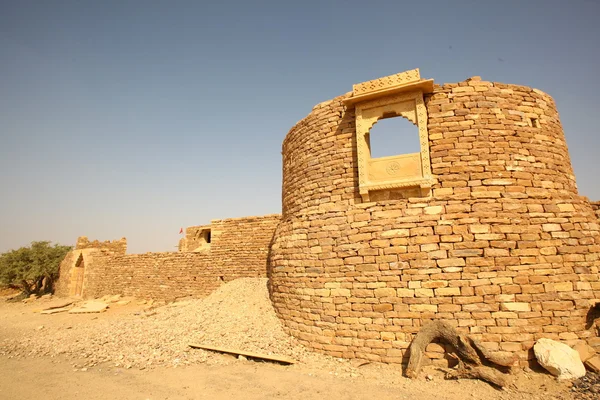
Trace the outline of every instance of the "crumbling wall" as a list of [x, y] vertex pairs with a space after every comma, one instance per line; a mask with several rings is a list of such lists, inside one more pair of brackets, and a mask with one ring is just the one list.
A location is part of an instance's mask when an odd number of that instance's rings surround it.
[[118, 240], [110, 241], [105, 241], [101, 242], [97, 240], [91, 241], [85, 236], [82, 236], [77, 239], [77, 242], [75, 248], [76, 250], [93, 249], [104, 249], [114, 254], [125, 254], [127, 247], [127, 242], [126, 238], [122, 238]]
[[185, 235], [179, 242], [178, 249], [179, 251], [188, 252], [197, 251], [204, 252], [210, 250], [210, 242], [211, 234], [209, 233], [211, 229], [211, 225], [202, 225], [200, 226], [195, 226], [187, 227], [185, 231]]
[[55, 294], [65, 297], [70, 296], [81, 296], [87, 286], [88, 282], [85, 265], [90, 263], [92, 254], [100, 252], [99, 254], [105, 253], [114, 256], [126, 254], [127, 242], [126, 238], [122, 238], [114, 241], [105, 241], [101, 242], [97, 240], [91, 241], [85, 236], [81, 236], [77, 240], [75, 248], [68, 253], [59, 265], [59, 278], [55, 285]]
[[[75, 296], [80, 295], [85, 298], [100, 297], [107, 294], [119, 294], [141, 298], [168, 300], [186, 296], [202, 297], [208, 294], [225, 282], [242, 277], [267, 277], [267, 257], [270, 243], [276, 226], [280, 219], [280, 214], [263, 216], [217, 220], [201, 229], [211, 228], [211, 242], [209, 247], [201, 252], [188, 251], [138, 254], [125, 254], [126, 239], [113, 242], [91, 242], [85, 238], [80, 238], [76, 249], [69, 253], [61, 264], [56, 293], [61, 296]], [[193, 240], [196, 231], [198, 227], [193, 227], [190, 231]]]
[[359, 193], [354, 108], [342, 105], [348, 94], [321, 104], [290, 130], [283, 144], [283, 216], [275, 234], [270, 257], [270, 282], [273, 304], [289, 332], [310, 348], [335, 356], [401, 363], [414, 334], [429, 320], [441, 319], [484, 342], [489, 348], [517, 353], [524, 362], [533, 357], [531, 349], [538, 337], [568, 340], [586, 339], [594, 333], [585, 329], [585, 316], [594, 299], [600, 299], [600, 237], [598, 220], [590, 203], [578, 195], [562, 127], [552, 98], [538, 90], [520, 86], [474, 80], [435, 87], [434, 93], [426, 96], [431, 166], [435, 180], [431, 196], [363, 203]]
[[78, 257], [81, 252], [70, 250], [65, 257], [61, 262], [59, 266], [59, 279], [55, 283], [54, 292], [57, 296], [66, 297], [71, 295], [71, 288], [72, 282], [71, 278], [72, 268], [74, 268]]

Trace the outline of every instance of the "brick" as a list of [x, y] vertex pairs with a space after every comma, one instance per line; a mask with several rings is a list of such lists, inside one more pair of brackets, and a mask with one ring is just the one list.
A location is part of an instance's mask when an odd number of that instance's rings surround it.
[[378, 288], [374, 290], [375, 297], [381, 298], [384, 297], [395, 297], [396, 295], [396, 289], [390, 288]]
[[441, 214], [443, 211], [443, 207], [441, 206], [430, 206], [424, 208], [424, 212], [426, 215], [430, 215]]
[[561, 231], [562, 229], [561, 225], [559, 224], [554, 224], [551, 223], [547, 224], [543, 224], [542, 227], [544, 232], [552, 232]]
[[460, 288], [456, 287], [446, 287], [444, 288], [439, 288], [435, 289], [435, 295], [438, 296], [460, 296], [461, 294]]
[[348, 289], [341, 288], [337, 288], [335, 289], [331, 289], [330, 293], [331, 297], [350, 297], [351, 295], [350, 290]]
[[453, 267], [460, 267], [465, 266], [465, 259], [461, 258], [450, 258], [446, 259], [441, 259], [437, 260], [437, 264], [440, 268]]
[[504, 311], [525, 312], [527, 312], [531, 311], [531, 307], [529, 303], [509, 302], [505, 303], [502, 303], [500, 308]]
[[400, 289], [396, 289], [397, 295], [397, 297], [402, 297], [400, 298], [407, 297], [414, 297], [415, 295], [415, 289], [406, 289], [398, 288]]
[[585, 367], [589, 370], [595, 373], [600, 373], [600, 356], [597, 355], [585, 361]]

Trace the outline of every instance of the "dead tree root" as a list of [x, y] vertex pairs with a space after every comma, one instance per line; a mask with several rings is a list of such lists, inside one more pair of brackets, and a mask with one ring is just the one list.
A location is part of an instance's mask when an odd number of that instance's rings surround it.
[[422, 367], [426, 347], [434, 340], [441, 340], [451, 345], [455, 351], [458, 358], [458, 367], [447, 374], [446, 379], [475, 378], [488, 382], [498, 387], [506, 387], [510, 382], [509, 373], [516, 360], [516, 356], [507, 356], [497, 353], [492, 353], [471, 337], [459, 334], [451, 325], [441, 321], [435, 321], [424, 326], [416, 335], [409, 348], [409, 361], [405, 372], [406, 376], [413, 379], [417, 377]]

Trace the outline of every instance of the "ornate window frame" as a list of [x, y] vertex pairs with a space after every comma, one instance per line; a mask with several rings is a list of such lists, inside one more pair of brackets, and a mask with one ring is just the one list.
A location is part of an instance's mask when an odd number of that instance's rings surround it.
[[[355, 105], [357, 155], [358, 165], [359, 191], [363, 201], [370, 201], [369, 191], [381, 190], [419, 188], [427, 193], [436, 180], [432, 177], [429, 150], [429, 142], [427, 126], [427, 112], [422, 95], [433, 91], [433, 80], [421, 80], [417, 69], [394, 75], [354, 85], [353, 96], [345, 100], [347, 106]], [[401, 155], [389, 157], [372, 158], [370, 149], [369, 136], [371, 128], [381, 119], [387, 118], [391, 115], [406, 118], [418, 127], [420, 149], [419, 153]], [[405, 174], [402, 170], [404, 165], [411, 166]]]

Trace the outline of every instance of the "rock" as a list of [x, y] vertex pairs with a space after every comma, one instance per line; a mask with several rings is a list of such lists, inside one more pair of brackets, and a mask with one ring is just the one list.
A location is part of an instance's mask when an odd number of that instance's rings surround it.
[[585, 376], [586, 372], [585, 368], [579, 357], [579, 353], [565, 344], [550, 339], [542, 338], [537, 341], [534, 346], [534, 352], [539, 364], [559, 379], [576, 379]]
[[118, 295], [109, 296], [109, 298], [107, 300], [108, 303], [113, 303], [117, 302], [121, 299], [121, 295], [117, 294]]
[[578, 352], [580, 357], [581, 361], [585, 363], [588, 359], [592, 358], [596, 353], [596, 352], [592, 347], [588, 345], [584, 342], [579, 342], [572, 348]]
[[597, 355], [593, 357], [587, 360], [586, 359], [585, 365], [589, 370], [596, 373], [600, 373], [600, 355]]
[[245, 361], [247, 361], [247, 358], [243, 355], [238, 355], [238, 360]]

